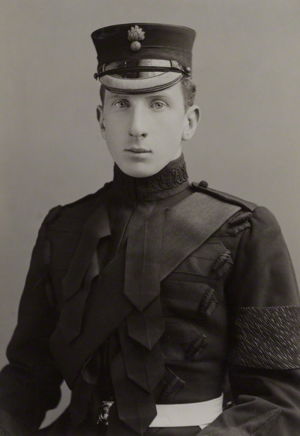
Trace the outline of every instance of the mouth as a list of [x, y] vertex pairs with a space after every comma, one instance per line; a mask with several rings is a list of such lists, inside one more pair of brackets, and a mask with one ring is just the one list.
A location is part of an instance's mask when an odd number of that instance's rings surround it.
[[143, 148], [137, 147], [139, 148], [135, 147], [131, 147], [124, 150], [127, 152], [133, 153], [135, 154], [152, 153], [151, 150]]

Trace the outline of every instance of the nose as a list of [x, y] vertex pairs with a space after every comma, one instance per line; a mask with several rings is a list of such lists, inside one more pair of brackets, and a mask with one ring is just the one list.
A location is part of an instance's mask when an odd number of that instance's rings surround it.
[[145, 109], [141, 104], [138, 104], [133, 107], [132, 107], [130, 124], [129, 129], [129, 136], [134, 137], [140, 138], [144, 138], [148, 136], [146, 125], [146, 120], [147, 114], [146, 116]]

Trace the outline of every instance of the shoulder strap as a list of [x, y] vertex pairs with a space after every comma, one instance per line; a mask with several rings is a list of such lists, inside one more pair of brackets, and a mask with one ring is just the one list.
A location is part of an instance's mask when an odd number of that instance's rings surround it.
[[217, 190], [215, 190], [211, 188], [209, 188], [207, 182], [201, 181], [203, 182], [197, 183], [199, 182], [192, 182], [191, 186], [194, 190], [211, 196], [224, 202], [227, 202], [236, 205], [240, 206], [241, 208], [245, 210], [245, 209], [252, 212], [257, 206], [256, 204], [245, 200], [230, 194]]

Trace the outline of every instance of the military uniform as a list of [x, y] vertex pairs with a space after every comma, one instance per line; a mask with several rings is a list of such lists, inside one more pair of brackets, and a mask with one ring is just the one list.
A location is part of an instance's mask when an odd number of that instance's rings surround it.
[[[20, 305], [18, 323], [7, 352], [9, 363], [0, 374], [0, 426], [4, 435], [93, 436], [120, 436], [148, 435], [173, 436], [248, 436], [252, 435], [297, 436], [300, 428], [300, 312], [299, 295], [289, 255], [279, 227], [273, 215], [265, 208], [209, 188], [205, 183], [189, 184], [183, 154], [151, 177], [132, 178], [115, 165], [113, 180], [98, 191], [74, 203], [52, 209], [41, 225]], [[38, 431], [46, 410], [55, 407], [59, 401], [61, 380], [66, 381], [72, 392], [71, 403], [59, 420], [46, 429]], [[187, 68], [172, 64], [174, 74], [166, 76], [172, 85]], [[157, 89], [167, 84], [160, 74], [150, 77], [151, 89]], [[122, 90], [123, 80], [112, 76], [104, 85]], [[132, 42], [144, 41], [142, 31], [135, 29]], [[134, 86], [134, 93], [143, 90], [143, 81]], [[122, 64], [113, 70], [115, 74], [128, 67]], [[115, 38], [114, 29], [108, 28], [109, 38]], [[136, 53], [138, 44], [133, 44], [131, 50]], [[149, 49], [153, 51], [153, 41], [150, 37]], [[101, 75], [105, 69], [102, 65], [97, 74]], [[142, 64], [139, 74], [146, 72]], [[175, 42], [180, 45], [178, 34]]]
[[[42, 224], [34, 251], [20, 307], [18, 325], [8, 348], [9, 365], [1, 372], [1, 408], [15, 418], [14, 424], [22, 429], [13, 434], [28, 434], [40, 425], [46, 410], [55, 406], [59, 399], [59, 384], [64, 378], [73, 392], [71, 404], [55, 428], [44, 434], [54, 435], [99, 434], [126, 435], [142, 434], [145, 416], [151, 422], [153, 410], [152, 399], [158, 404], [195, 403], [220, 397], [228, 373], [232, 393], [232, 404], [213, 422], [201, 431], [201, 435], [265, 435], [270, 434], [296, 436], [300, 427], [299, 297], [289, 256], [276, 220], [268, 210], [202, 186], [188, 184], [183, 157], [172, 162], [157, 175], [144, 179], [133, 179], [116, 167], [114, 180], [99, 191], [74, 203], [53, 209]], [[159, 291], [150, 295], [150, 303], [138, 311], [124, 290], [136, 285], [125, 280], [141, 280], [141, 290], [147, 290], [156, 283], [155, 277], [146, 276], [152, 270], [152, 249], [159, 264]], [[143, 434], [180, 435], [200, 434], [200, 427], [189, 426], [181, 428], [150, 429]], [[114, 400], [109, 415], [109, 425], [96, 424], [102, 400]]]

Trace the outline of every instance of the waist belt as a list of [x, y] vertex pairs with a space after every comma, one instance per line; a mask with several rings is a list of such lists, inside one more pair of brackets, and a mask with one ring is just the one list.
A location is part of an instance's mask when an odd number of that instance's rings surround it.
[[[222, 413], [223, 395], [219, 396], [221, 397], [206, 401], [194, 403], [172, 404], [160, 404], [156, 405], [157, 415], [150, 425], [149, 428], [158, 427], [175, 427], [198, 426], [202, 429], [213, 421]], [[115, 403], [112, 401], [102, 401], [100, 406], [95, 413], [93, 421], [99, 424], [101, 423], [107, 426], [111, 407]]]
[[211, 400], [195, 403], [173, 404], [162, 404], [156, 405], [157, 415], [150, 425], [149, 427], [173, 427], [198, 426], [202, 429], [217, 418], [222, 413], [223, 395], [219, 397]]

